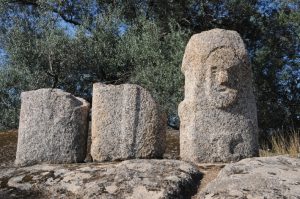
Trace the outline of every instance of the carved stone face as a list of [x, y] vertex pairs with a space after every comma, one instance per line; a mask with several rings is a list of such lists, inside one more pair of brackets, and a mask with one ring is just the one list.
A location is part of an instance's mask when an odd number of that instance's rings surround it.
[[209, 102], [211, 105], [217, 108], [225, 108], [235, 103], [237, 99], [238, 90], [239, 78], [238, 79], [240, 61], [232, 49], [226, 48], [220, 48], [210, 53], [205, 63], [207, 69], [206, 74], [205, 92]]

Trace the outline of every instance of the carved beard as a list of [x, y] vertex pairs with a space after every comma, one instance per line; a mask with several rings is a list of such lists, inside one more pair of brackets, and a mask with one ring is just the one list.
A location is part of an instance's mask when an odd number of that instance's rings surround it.
[[209, 103], [213, 106], [217, 108], [225, 108], [235, 103], [237, 99], [237, 90], [229, 88], [225, 86], [221, 85], [210, 85], [208, 89], [209, 89], [208, 94], [207, 92], [208, 96]]
[[[225, 108], [235, 103], [237, 99], [237, 95], [238, 91], [236, 89], [230, 88], [232, 83], [230, 85], [229, 81], [231, 81], [227, 78], [228, 80], [224, 82], [220, 83], [217, 79], [218, 74], [220, 71], [225, 69], [219, 69], [217, 72], [217, 67], [211, 67], [208, 71], [209, 75], [206, 76], [206, 83], [207, 81], [206, 88], [206, 95], [210, 104], [214, 107], [219, 108]], [[226, 70], [226, 73], [230, 73], [229, 70]]]

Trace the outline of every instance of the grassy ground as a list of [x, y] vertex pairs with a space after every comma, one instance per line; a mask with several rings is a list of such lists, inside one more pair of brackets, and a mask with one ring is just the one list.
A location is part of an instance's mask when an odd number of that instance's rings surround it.
[[282, 155], [287, 154], [292, 157], [299, 157], [300, 151], [300, 130], [297, 130], [293, 129], [291, 130], [283, 133], [282, 131], [276, 131], [272, 133], [272, 135], [269, 140], [267, 140], [262, 144], [260, 152], [260, 156], [262, 157], [278, 155]]

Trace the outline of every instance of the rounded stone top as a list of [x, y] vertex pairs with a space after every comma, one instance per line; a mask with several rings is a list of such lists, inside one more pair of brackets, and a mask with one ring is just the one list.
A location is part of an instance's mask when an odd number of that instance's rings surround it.
[[115, 84], [117, 85], [113, 84], [106, 84], [101, 82], [97, 82], [93, 84], [93, 87], [105, 87], [109, 88], [109, 87], [113, 88], [124, 87], [133, 87], [144, 88], [140, 86], [141, 85], [127, 83], [121, 84]]
[[76, 97], [70, 93], [64, 91], [60, 89], [52, 88], [43, 88], [39, 89], [30, 91], [22, 92], [21, 95], [21, 99], [24, 100], [25, 98], [29, 98], [32, 100], [40, 99], [41, 96], [45, 96], [43, 97], [49, 96], [49, 97], [54, 95], [57, 97], [61, 97], [66, 99], [64, 100], [68, 100], [70, 103], [79, 107], [85, 107], [85, 106], [89, 107], [91, 105], [85, 99], [78, 97]]
[[220, 29], [214, 29], [202, 32], [198, 34], [193, 35], [189, 41], [186, 47], [182, 65], [182, 70], [183, 72], [188, 69], [191, 69], [198, 66], [206, 61], [210, 54], [217, 50], [222, 48], [231, 49], [234, 53], [239, 59], [244, 60], [247, 58], [247, 53], [242, 39], [239, 34], [235, 31]]

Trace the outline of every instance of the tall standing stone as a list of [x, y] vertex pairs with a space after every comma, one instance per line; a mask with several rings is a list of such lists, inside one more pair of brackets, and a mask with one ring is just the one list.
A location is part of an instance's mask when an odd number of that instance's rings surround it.
[[182, 71], [185, 76], [185, 100], [179, 104], [179, 114], [181, 122], [180, 127], [180, 153], [181, 159], [194, 162], [227, 162], [236, 161], [248, 157], [256, 156], [258, 152], [258, 144], [257, 135], [258, 131], [255, 98], [253, 94], [251, 68], [243, 41], [237, 32], [218, 29], [212, 29], [192, 36], [186, 47], [182, 65]]
[[104, 161], [121, 160], [137, 158], [151, 158], [160, 157], [163, 155], [165, 148], [165, 120], [162, 118], [157, 105], [149, 93], [144, 89], [138, 85], [128, 84], [118, 85], [116, 86], [97, 83], [93, 85], [92, 129], [92, 136], [91, 155], [94, 161]]
[[58, 89], [40, 89], [35, 91], [23, 92], [21, 95], [21, 109], [18, 136], [18, 143], [15, 164], [23, 166], [44, 162], [51, 163], [66, 163], [81, 162], [85, 159], [86, 153], [86, 148], [88, 124], [89, 103], [84, 100]]

